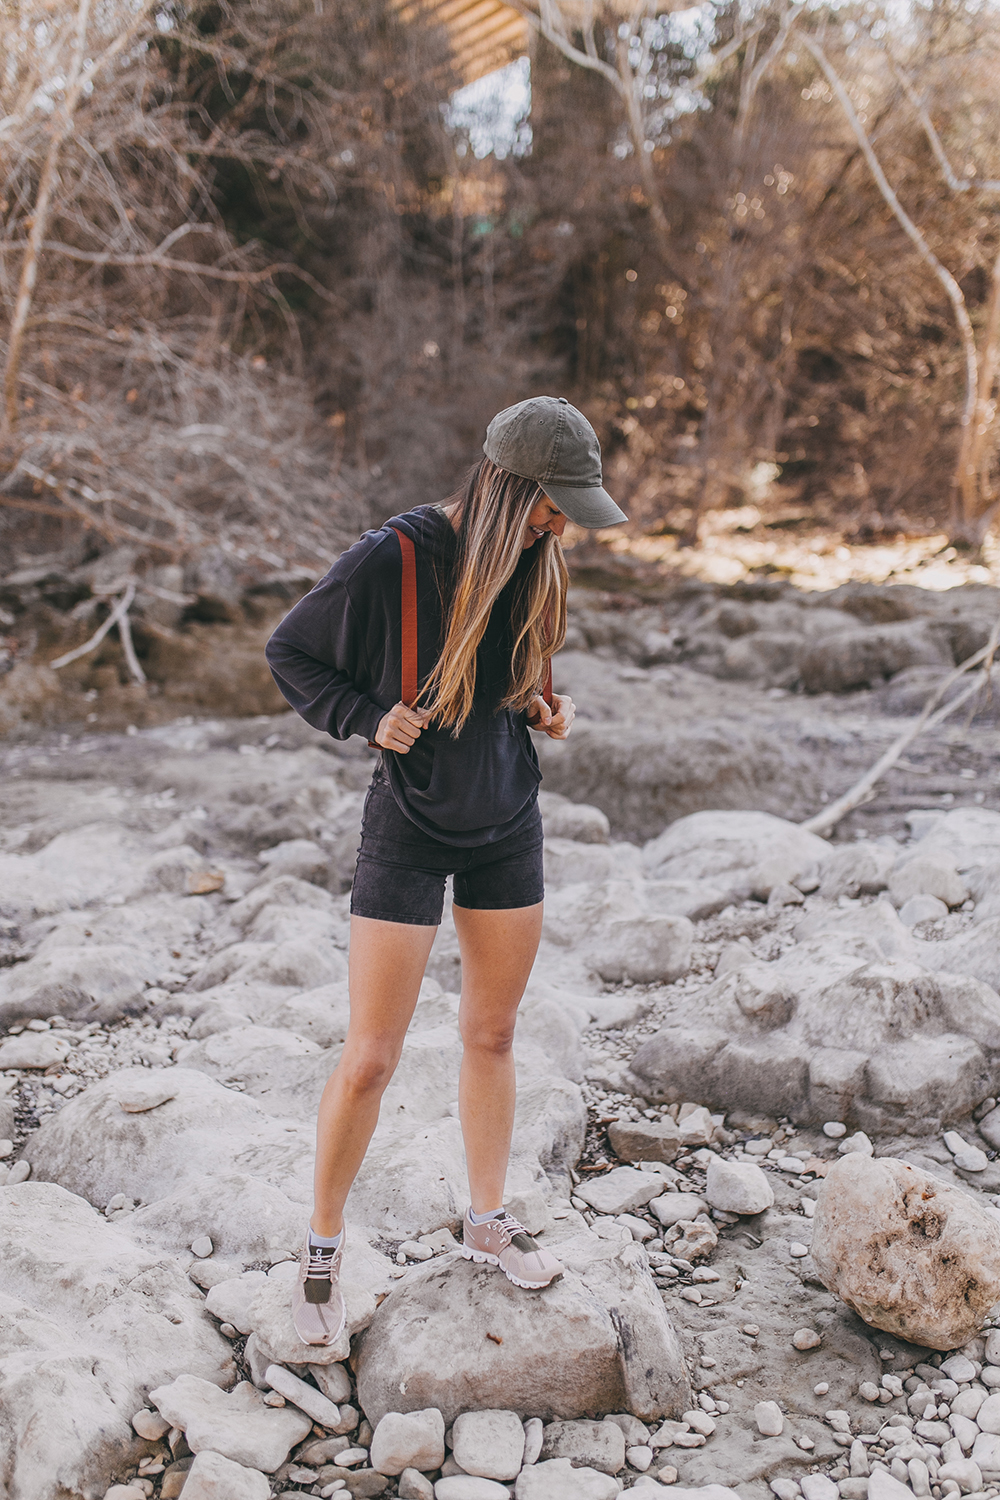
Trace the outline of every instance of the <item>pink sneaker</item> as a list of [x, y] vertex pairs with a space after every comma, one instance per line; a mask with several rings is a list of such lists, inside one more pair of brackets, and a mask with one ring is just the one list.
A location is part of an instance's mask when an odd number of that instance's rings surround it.
[[462, 1254], [466, 1259], [498, 1266], [512, 1283], [525, 1289], [539, 1289], [548, 1286], [564, 1274], [564, 1268], [549, 1251], [541, 1249], [515, 1218], [505, 1213], [475, 1225], [467, 1211], [464, 1223]]
[[338, 1283], [344, 1248], [344, 1239], [336, 1250], [310, 1249], [308, 1231], [296, 1279], [292, 1285], [292, 1318], [298, 1336], [304, 1343], [316, 1345], [331, 1345], [340, 1337], [346, 1322], [346, 1306]]

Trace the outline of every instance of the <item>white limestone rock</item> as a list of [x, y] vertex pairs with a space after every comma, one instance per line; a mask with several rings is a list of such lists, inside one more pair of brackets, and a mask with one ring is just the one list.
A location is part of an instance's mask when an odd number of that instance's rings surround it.
[[260, 1470], [244, 1466], [214, 1451], [205, 1451], [196, 1455], [185, 1480], [183, 1493], [187, 1500], [268, 1500], [271, 1490], [270, 1482]]
[[773, 1206], [774, 1192], [770, 1182], [761, 1168], [750, 1162], [737, 1162], [728, 1160], [715, 1155], [709, 1164], [706, 1185], [706, 1196], [711, 1207], [724, 1211], [744, 1215], [755, 1215]]
[[643, 863], [650, 879], [727, 877], [731, 886], [745, 888], [747, 894], [766, 899], [775, 883], [794, 883], [796, 877], [828, 856], [831, 847], [826, 841], [792, 823], [760, 811], [701, 811], [676, 820], [661, 834], [643, 847]]
[[515, 1486], [515, 1500], [618, 1500], [619, 1488], [615, 1477], [590, 1468], [574, 1467], [568, 1459], [553, 1459], [522, 1469]]
[[310, 1433], [313, 1421], [295, 1406], [270, 1407], [252, 1384], [242, 1381], [230, 1393], [189, 1374], [182, 1374], [168, 1384], [151, 1391], [149, 1399], [172, 1425], [181, 1429], [193, 1453], [211, 1449], [238, 1464], [272, 1473], [286, 1460], [291, 1449]]
[[166, 1381], [177, 1368], [190, 1370], [207, 1382], [229, 1383], [235, 1374], [230, 1346], [203, 1315], [200, 1294], [176, 1264], [139, 1247], [80, 1198], [49, 1182], [28, 1182], [0, 1189], [0, 1263], [4, 1268], [0, 1308], [0, 1490], [48, 1497], [63, 1489], [83, 1494], [104, 1485], [144, 1451], [131, 1420], [146, 1401], [149, 1387]]
[[820, 1279], [868, 1323], [910, 1341], [939, 1349], [956, 1349], [975, 1336], [988, 1312], [1000, 1299], [1000, 1223], [984, 1211], [973, 1198], [905, 1162], [850, 1153], [833, 1165], [826, 1176], [815, 1213], [811, 1255]]
[[452, 1451], [455, 1459], [466, 1473], [500, 1481], [515, 1479], [520, 1471], [525, 1451], [525, 1429], [517, 1413], [507, 1410], [466, 1411], [457, 1417], [452, 1427]]
[[375, 1313], [376, 1299], [369, 1290], [348, 1280], [346, 1268], [342, 1271], [341, 1284], [347, 1311], [347, 1320], [340, 1338], [331, 1345], [320, 1346], [303, 1344], [296, 1332], [292, 1319], [288, 1281], [269, 1278], [257, 1289], [246, 1315], [259, 1346], [270, 1354], [272, 1362], [283, 1364], [334, 1363], [346, 1359], [354, 1336], [369, 1325]]
[[556, 1421], [545, 1428], [542, 1455], [542, 1460], [566, 1458], [576, 1467], [590, 1467], [608, 1474], [616, 1474], [624, 1467], [626, 1458], [626, 1442], [622, 1430], [614, 1423], [590, 1420]]
[[409, 1468], [425, 1471], [440, 1469], [445, 1457], [445, 1426], [442, 1414], [436, 1407], [407, 1412], [390, 1411], [380, 1418], [375, 1427], [370, 1449], [370, 1461], [373, 1468], [382, 1474], [394, 1476]]
[[49, 1032], [25, 1031], [19, 1035], [9, 1036], [0, 1043], [0, 1069], [43, 1070], [63, 1061], [70, 1051], [70, 1044], [65, 1038], [56, 1036]]
[[689, 969], [694, 929], [686, 916], [643, 915], [612, 920], [596, 939], [593, 966], [603, 980], [613, 982], [629, 979], [636, 983], [672, 983]]
[[615, 1168], [606, 1173], [596, 1174], [588, 1181], [581, 1183], [577, 1188], [577, 1195], [598, 1212], [611, 1216], [631, 1212], [647, 1204], [662, 1192], [662, 1179], [657, 1175], [626, 1166]]
[[[448, 1256], [411, 1269], [379, 1306], [371, 1325], [353, 1346], [359, 1401], [370, 1421], [376, 1422], [388, 1411], [438, 1406], [448, 1424], [468, 1409], [515, 1410], [521, 1417], [577, 1418], [589, 1411], [630, 1410], [648, 1420], [692, 1406], [678, 1341], [648, 1270], [644, 1251], [629, 1238], [625, 1245], [584, 1233], [575, 1238], [547, 1243], [567, 1269], [564, 1277], [530, 1298], [520, 1295], [496, 1269]], [[483, 1337], [486, 1328], [502, 1343]]]

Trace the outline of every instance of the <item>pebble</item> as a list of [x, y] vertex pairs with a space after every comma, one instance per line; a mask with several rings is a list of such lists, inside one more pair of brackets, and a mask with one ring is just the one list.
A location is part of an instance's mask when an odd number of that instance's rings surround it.
[[802, 1477], [800, 1485], [804, 1500], [839, 1500], [839, 1490], [837, 1484], [825, 1475], [821, 1474], [809, 1474]]
[[15, 1186], [27, 1180], [31, 1174], [31, 1165], [27, 1160], [21, 1159], [10, 1168], [6, 1180], [6, 1186]]
[[700, 1410], [692, 1410], [684, 1413], [681, 1420], [687, 1423], [692, 1430], [701, 1434], [706, 1438], [712, 1436], [716, 1430], [716, 1422], [708, 1413]]
[[654, 1457], [653, 1449], [645, 1445], [638, 1445], [626, 1449], [626, 1460], [631, 1467], [642, 1473], [649, 1469]]
[[829, 1393], [830, 1387], [828, 1382], [822, 1382], [813, 1387], [814, 1394], [817, 1396], [824, 1396]]
[[[341, 1414], [337, 1406], [319, 1391], [279, 1364], [271, 1364], [266, 1367], [264, 1379], [273, 1391], [290, 1401], [314, 1421], [327, 1429], [340, 1426]], [[358, 1448], [356, 1451], [366, 1456], [367, 1450]]]
[[809, 1255], [809, 1248], [800, 1242], [792, 1241], [789, 1247], [789, 1253], [792, 1258], [800, 1259]]
[[843, 1137], [847, 1134], [847, 1126], [841, 1122], [837, 1121], [827, 1121], [822, 1128], [824, 1134], [831, 1139], [839, 1139]]
[[340, 1467], [349, 1468], [364, 1462], [368, 1456], [367, 1448], [351, 1447], [334, 1456], [333, 1463]]
[[764, 1401], [754, 1404], [754, 1419], [758, 1432], [764, 1436], [780, 1436], [784, 1426], [784, 1418], [776, 1402], [772, 1401]]
[[954, 1161], [957, 1168], [964, 1171], [974, 1173], [985, 1171], [990, 1163], [984, 1151], [976, 1147], [971, 1147], [955, 1154]]
[[869, 1156], [874, 1156], [874, 1147], [869, 1137], [863, 1131], [859, 1131], [841, 1142], [837, 1149], [840, 1154], [846, 1154], [854, 1152]]
[[205, 1234], [196, 1238], [192, 1243], [190, 1247], [192, 1254], [201, 1259], [205, 1259], [211, 1256], [214, 1251], [214, 1246], [210, 1237]]
[[430, 1480], [416, 1469], [406, 1467], [400, 1476], [398, 1490], [399, 1500], [434, 1500], [434, 1487]]
[[794, 1348], [803, 1352], [817, 1348], [822, 1342], [822, 1336], [813, 1329], [801, 1328], [793, 1335], [792, 1343]]
[[522, 1462], [526, 1466], [536, 1463], [540, 1455], [544, 1439], [544, 1425], [540, 1418], [533, 1417], [526, 1420], [524, 1424], [525, 1440], [524, 1454]]
[[435, 1500], [509, 1500], [511, 1490], [505, 1485], [490, 1479], [465, 1475], [455, 1475], [439, 1479], [434, 1486]]
[[785, 1478], [778, 1478], [770, 1481], [770, 1489], [778, 1500], [800, 1500], [801, 1492], [798, 1482]]
[[871, 1403], [877, 1402], [879, 1398], [879, 1387], [872, 1382], [862, 1382], [858, 1389], [859, 1396], [864, 1400]]
[[132, 1425], [137, 1434], [142, 1438], [149, 1441], [157, 1441], [168, 1433], [171, 1425], [158, 1411], [142, 1408], [132, 1417]]
[[434, 1251], [430, 1246], [411, 1240], [405, 1240], [399, 1246], [399, 1254], [406, 1258], [423, 1262], [433, 1257]]

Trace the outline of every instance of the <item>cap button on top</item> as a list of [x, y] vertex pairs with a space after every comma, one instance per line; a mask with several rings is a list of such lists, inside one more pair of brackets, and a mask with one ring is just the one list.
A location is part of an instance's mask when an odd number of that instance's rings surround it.
[[568, 400], [564, 397], [558, 398], [560, 404], [568, 404]]

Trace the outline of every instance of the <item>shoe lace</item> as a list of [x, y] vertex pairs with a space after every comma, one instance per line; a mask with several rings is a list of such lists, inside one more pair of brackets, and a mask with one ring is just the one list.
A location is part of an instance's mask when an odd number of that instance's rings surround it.
[[330, 1279], [336, 1251], [323, 1247], [310, 1247], [305, 1279]]
[[498, 1228], [508, 1236], [508, 1239], [512, 1241], [516, 1234], [527, 1235], [527, 1232], [522, 1224], [513, 1216], [509, 1214], [505, 1214], [502, 1218], [497, 1219], [495, 1222]]

